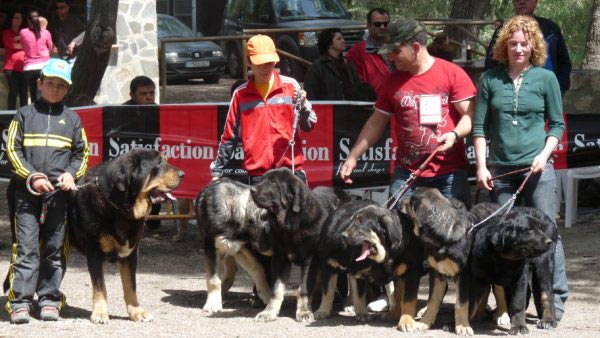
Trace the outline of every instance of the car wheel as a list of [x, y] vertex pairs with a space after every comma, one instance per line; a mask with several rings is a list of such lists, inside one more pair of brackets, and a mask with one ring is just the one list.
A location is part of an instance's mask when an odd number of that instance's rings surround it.
[[203, 79], [205, 83], [214, 84], [218, 83], [220, 79], [220, 75], [209, 75], [211, 76], [207, 76], [203, 77]]
[[[281, 56], [280, 59], [279, 66], [281, 74], [295, 78], [297, 81], [302, 82], [304, 76], [305, 70], [301, 63], [285, 56]], [[280, 49], [294, 55], [299, 56], [299, 51], [297, 47], [287, 43], [282, 45], [278, 48]]]
[[242, 78], [243, 72], [243, 65], [242, 58], [241, 54], [236, 46], [232, 45], [229, 49], [227, 59], [227, 64], [229, 73], [232, 78], [237, 79]]

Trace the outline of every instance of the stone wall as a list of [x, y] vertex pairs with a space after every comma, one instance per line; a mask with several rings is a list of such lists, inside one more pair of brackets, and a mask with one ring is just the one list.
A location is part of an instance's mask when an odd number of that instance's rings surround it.
[[566, 92], [564, 103], [563, 102], [564, 111], [570, 114], [587, 114], [591, 113], [600, 114], [600, 70], [574, 70], [571, 74], [571, 85], [570, 90]]
[[157, 38], [157, 17], [155, 0], [120, 0], [116, 26], [117, 30], [117, 44], [112, 48], [109, 64], [104, 75], [102, 83], [95, 99], [97, 104], [120, 104], [129, 99], [129, 83], [135, 76], [142, 75], [150, 77], [157, 85], [156, 96], [156, 103], [160, 102], [158, 87], [159, 83], [158, 51]]
[[[151, 78], [157, 84], [156, 103], [160, 102], [158, 87], [159, 83], [159, 76], [158, 57], [156, 0], [120, 0], [116, 25], [117, 31], [117, 41], [111, 50], [110, 60], [95, 100], [97, 104], [120, 104], [129, 99], [129, 86], [131, 79], [139, 75], [145, 75]], [[7, 89], [6, 78], [3, 73], [0, 77], [0, 110], [6, 110], [6, 99]], [[0, 56], [0, 70], [3, 63], [3, 52]]]

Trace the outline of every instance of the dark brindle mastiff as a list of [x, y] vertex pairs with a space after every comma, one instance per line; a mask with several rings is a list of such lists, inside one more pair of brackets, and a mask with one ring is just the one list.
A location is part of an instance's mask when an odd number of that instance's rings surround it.
[[[491, 284], [503, 286], [511, 322], [510, 334], [525, 334], [529, 332], [526, 326], [525, 317], [528, 277], [531, 272], [533, 296], [541, 303], [542, 313], [537, 315], [542, 318], [538, 323], [538, 328], [544, 329], [556, 326], [553, 305], [553, 255], [557, 233], [556, 224], [540, 210], [528, 207], [514, 207], [508, 214], [495, 217], [478, 227], [476, 231], [471, 254], [471, 283], [470, 306], [472, 313], [482, 308], [487, 303], [487, 296]], [[501, 207], [497, 204], [486, 203], [473, 207], [471, 214], [487, 215]]]
[[107, 294], [104, 278], [103, 264], [105, 260], [118, 263], [119, 267], [127, 311], [131, 320], [138, 321], [152, 321], [154, 317], [139, 306], [136, 290], [136, 273], [138, 253], [138, 246], [144, 226], [144, 218], [150, 213], [152, 204], [161, 202], [174, 197], [169, 193], [178, 187], [184, 175], [182, 171], [169, 164], [164, 156], [155, 150], [135, 149], [108, 162], [103, 163], [93, 168], [80, 180], [79, 185], [86, 185], [72, 192], [70, 197], [69, 222], [70, 241], [86, 255], [93, 289], [93, 310], [90, 318], [93, 323], [108, 323]]
[[[196, 212], [198, 223], [203, 234], [206, 267], [207, 299], [203, 309], [210, 312], [218, 312], [222, 310], [222, 295], [232, 286], [237, 269], [236, 262], [246, 270], [252, 278], [256, 286], [257, 294], [266, 305], [272, 294], [263, 266], [257, 258], [255, 252], [260, 252], [265, 255], [272, 255], [269, 237], [269, 228], [265, 210], [257, 207], [250, 194], [250, 186], [225, 178], [210, 183], [198, 196], [196, 200]], [[223, 281], [218, 277], [218, 268], [223, 268], [224, 276]]]
[[292, 264], [298, 264], [301, 269], [301, 279], [297, 294], [296, 320], [301, 322], [310, 321], [314, 318], [309, 304], [307, 282], [307, 270], [316, 251], [321, 230], [329, 216], [342, 200], [350, 198], [342, 191], [338, 191], [331, 188], [318, 187], [311, 191], [305, 183], [290, 170], [286, 168], [269, 170], [257, 185], [252, 188], [252, 197], [258, 206], [267, 210], [270, 221], [270, 237], [273, 248], [273, 255], [271, 261], [271, 269], [274, 282], [273, 287], [273, 295], [264, 310], [254, 318], [259, 322], [266, 322], [276, 320], [281, 307]]

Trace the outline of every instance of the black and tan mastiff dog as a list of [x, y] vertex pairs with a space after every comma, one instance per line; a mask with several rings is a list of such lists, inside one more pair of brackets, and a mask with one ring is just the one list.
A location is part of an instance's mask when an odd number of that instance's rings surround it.
[[252, 197], [256, 205], [267, 210], [270, 223], [270, 237], [273, 250], [271, 261], [271, 268], [273, 279], [273, 294], [265, 309], [254, 318], [256, 322], [267, 322], [276, 320], [281, 307], [292, 264], [297, 264], [301, 269], [300, 281], [297, 296], [296, 320], [301, 322], [312, 321], [314, 317], [309, 304], [307, 282], [307, 271], [317, 247], [321, 231], [328, 217], [343, 200], [349, 200], [349, 196], [341, 190], [323, 187], [318, 187], [311, 191], [308, 186], [289, 169], [285, 168], [268, 170], [257, 185], [252, 188]]
[[[222, 295], [232, 286], [237, 269], [236, 262], [249, 273], [255, 283], [258, 296], [262, 301], [266, 305], [273, 295], [263, 266], [257, 256], [260, 253], [269, 257], [272, 253], [269, 235], [269, 226], [265, 209], [258, 208], [250, 195], [250, 186], [225, 178], [221, 178], [210, 183], [198, 196], [196, 200], [196, 217], [204, 238], [204, 245], [207, 287], [207, 299], [203, 309], [209, 312], [220, 312], [222, 308]], [[223, 281], [219, 278], [218, 269], [223, 269]]]
[[472, 224], [467, 211], [462, 202], [444, 197], [438, 189], [418, 187], [410, 198], [403, 200], [401, 204], [401, 210], [406, 213], [411, 220], [425, 249], [425, 253], [430, 267], [430, 289], [427, 310], [416, 327], [420, 330], [428, 330], [434, 323], [447, 288], [447, 279], [456, 280], [455, 322], [455, 333], [459, 335], [473, 335], [474, 333], [469, 323], [469, 287], [468, 270], [468, 262], [473, 236], [469, 231]]
[[91, 169], [78, 183], [82, 188], [71, 192], [68, 220], [70, 241], [86, 256], [93, 289], [93, 310], [90, 318], [93, 323], [108, 323], [107, 294], [103, 266], [104, 261], [118, 262], [126, 306], [130, 319], [136, 321], [152, 321], [154, 317], [139, 306], [136, 290], [136, 273], [138, 253], [138, 246], [144, 226], [144, 218], [150, 213], [152, 204], [162, 202], [168, 199], [174, 199], [170, 192], [178, 187], [184, 175], [184, 172], [169, 164], [164, 156], [157, 151], [145, 149], [135, 149], [108, 162], [103, 163]]
[[352, 302], [357, 320], [366, 321], [370, 320], [366, 298], [368, 281], [377, 285], [385, 285], [392, 308], [394, 299], [392, 278], [396, 264], [404, 248], [402, 241], [402, 229], [397, 212], [379, 206], [376, 202], [368, 200], [359, 200], [344, 203], [337, 209], [329, 220], [321, 235], [317, 255], [313, 258], [309, 273], [309, 294], [313, 294], [311, 289], [318, 275], [323, 283], [321, 289], [322, 295], [320, 307], [314, 314], [316, 319], [330, 318], [339, 274], [344, 273], [348, 275], [351, 286], [351, 292]]

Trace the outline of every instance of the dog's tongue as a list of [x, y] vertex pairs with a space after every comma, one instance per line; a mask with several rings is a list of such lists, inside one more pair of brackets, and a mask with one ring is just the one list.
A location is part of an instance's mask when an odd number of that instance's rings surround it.
[[366, 242], [363, 242], [362, 246], [362, 250], [361, 255], [354, 261], [361, 261], [367, 258], [371, 252], [372, 252], [370, 243]]
[[156, 190], [152, 192], [150, 197], [151, 201], [153, 204], [157, 203], [161, 203], [169, 199], [173, 201], [177, 200], [176, 199], [170, 192], [163, 192]]

